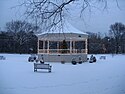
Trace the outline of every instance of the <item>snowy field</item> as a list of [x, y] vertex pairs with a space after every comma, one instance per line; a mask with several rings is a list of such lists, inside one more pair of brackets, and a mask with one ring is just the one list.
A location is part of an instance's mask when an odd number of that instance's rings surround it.
[[100, 55], [95, 55], [97, 59], [97, 63], [92, 63], [86, 62], [82, 64], [73, 65], [68, 63], [69, 64], [54, 63], [50, 63], [52, 66], [52, 72], [48, 74], [47, 70], [41, 70], [38, 72], [33, 72], [33, 63], [27, 61], [28, 56], [30, 55], [9, 54], [0, 54], [0, 56], [2, 55], [6, 57], [6, 60], [0, 60], [0, 94], [125, 94], [125, 55], [114, 55], [116, 56], [109, 55], [105, 55], [107, 60], [99, 59]]

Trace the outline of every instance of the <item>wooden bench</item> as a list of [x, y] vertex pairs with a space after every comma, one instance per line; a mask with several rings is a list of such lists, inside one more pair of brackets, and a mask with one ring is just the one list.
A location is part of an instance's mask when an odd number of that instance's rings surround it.
[[5, 60], [6, 58], [4, 56], [0, 56], [0, 60]]
[[104, 59], [105, 61], [106, 57], [107, 56], [100, 56], [100, 59]]
[[51, 67], [53, 67], [48, 64], [35, 63], [34, 64], [34, 72], [36, 72], [38, 68], [39, 69], [48, 69], [49, 72], [51, 72]]

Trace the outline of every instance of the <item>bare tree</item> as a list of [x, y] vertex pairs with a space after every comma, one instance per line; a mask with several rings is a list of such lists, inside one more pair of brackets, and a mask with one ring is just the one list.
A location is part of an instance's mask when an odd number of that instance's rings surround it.
[[36, 27], [31, 24], [25, 21], [10, 21], [12, 22], [8, 22], [6, 25], [6, 29], [8, 33], [9, 32], [10, 35], [13, 36], [13, 39], [18, 42], [20, 43], [21, 46], [24, 42], [28, 41], [27, 37], [25, 36], [29, 33], [35, 31], [36, 28], [34, 28]]
[[109, 32], [110, 34], [109, 33], [110, 37], [114, 38], [115, 42], [114, 44], [115, 48], [115, 52], [118, 53], [125, 49], [124, 47], [125, 45], [124, 46], [125, 42], [125, 37], [124, 39], [125, 35], [125, 25], [119, 22], [115, 22], [117, 23], [111, 25], [110, 28]]
[[36, 24], [40, 26], [42, 30], [42, 32], [50, 32], [58, 30], [58, 31], [62, 31], [63, 29], [63, 25], [65, 22], [65, 20], [66, 14], [70, 14], [69, 8], [70, 9], [71, 7], [75, 8], [76, 4], [77, 5], [81, 7], [81, 13], [79, 13], [79, 14], [83, 13], [85, 9], [87, 9], [91, 10], [91, 7], [95, 7], [96, 9], [96, 4], [99, 3], [103, 3], [104, 5], [104, 10], [107, 6], [107, 0], [25, 0], [21, 5], [21, 6], [25, 6], [26, 10], [25, 11], [25, 15], [26, 13], [27, 17], [29, 17], [35, 20]]
[[18, 48], [20, 52], [22, 46], [32, 38], [32, 34], [30, 33], [32, 33], [36, 30], [36, 26], [33, 25], [25, 21], [10, 21], [12, 22], [8, 22], [6, 25], [6, 29], [8, 33], [9, 37], [10, 35], [14, 41], [14, 46], [15, 44], [14, 48], [15, 46], [16, 48], [16, 44], [18, 44], [18, 47], [20, 48]]

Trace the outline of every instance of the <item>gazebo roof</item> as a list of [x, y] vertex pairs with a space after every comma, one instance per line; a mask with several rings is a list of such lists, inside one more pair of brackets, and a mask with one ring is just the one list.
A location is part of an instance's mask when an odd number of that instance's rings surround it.
[[72, 39], [77, 40], [81, 39], [79, 40], [83, 39], [81, 40], [88, 38], [88, 34], [81, 31], [72, 26], [71, 24], [67, 23], [64, 25], [64, 29], [62, 33], [61, 31], [60, 33], [55, 31], [55, 32], [44, 33], [37, 35], [39, 39], [46, 40], [54, 40], [52, 41], [57, 40], [69, 40]]
[[77, 29], [69, 23], [67, 22], [64, 26], [64, 31], [63, 29], [64, 33], [74, 33], [83, 34], [87, 35], [88, 34], [84, 32]]

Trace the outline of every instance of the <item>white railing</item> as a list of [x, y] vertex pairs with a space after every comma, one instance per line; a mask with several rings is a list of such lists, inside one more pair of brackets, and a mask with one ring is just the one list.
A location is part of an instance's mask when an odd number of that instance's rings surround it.
[[87, 50], [85, 49], [71, 49], [73, 50], [67, 49], [40, 49], [39, 48], [38, 53], [59, 53], [63, 54], [76, 53], [87, 53]]

